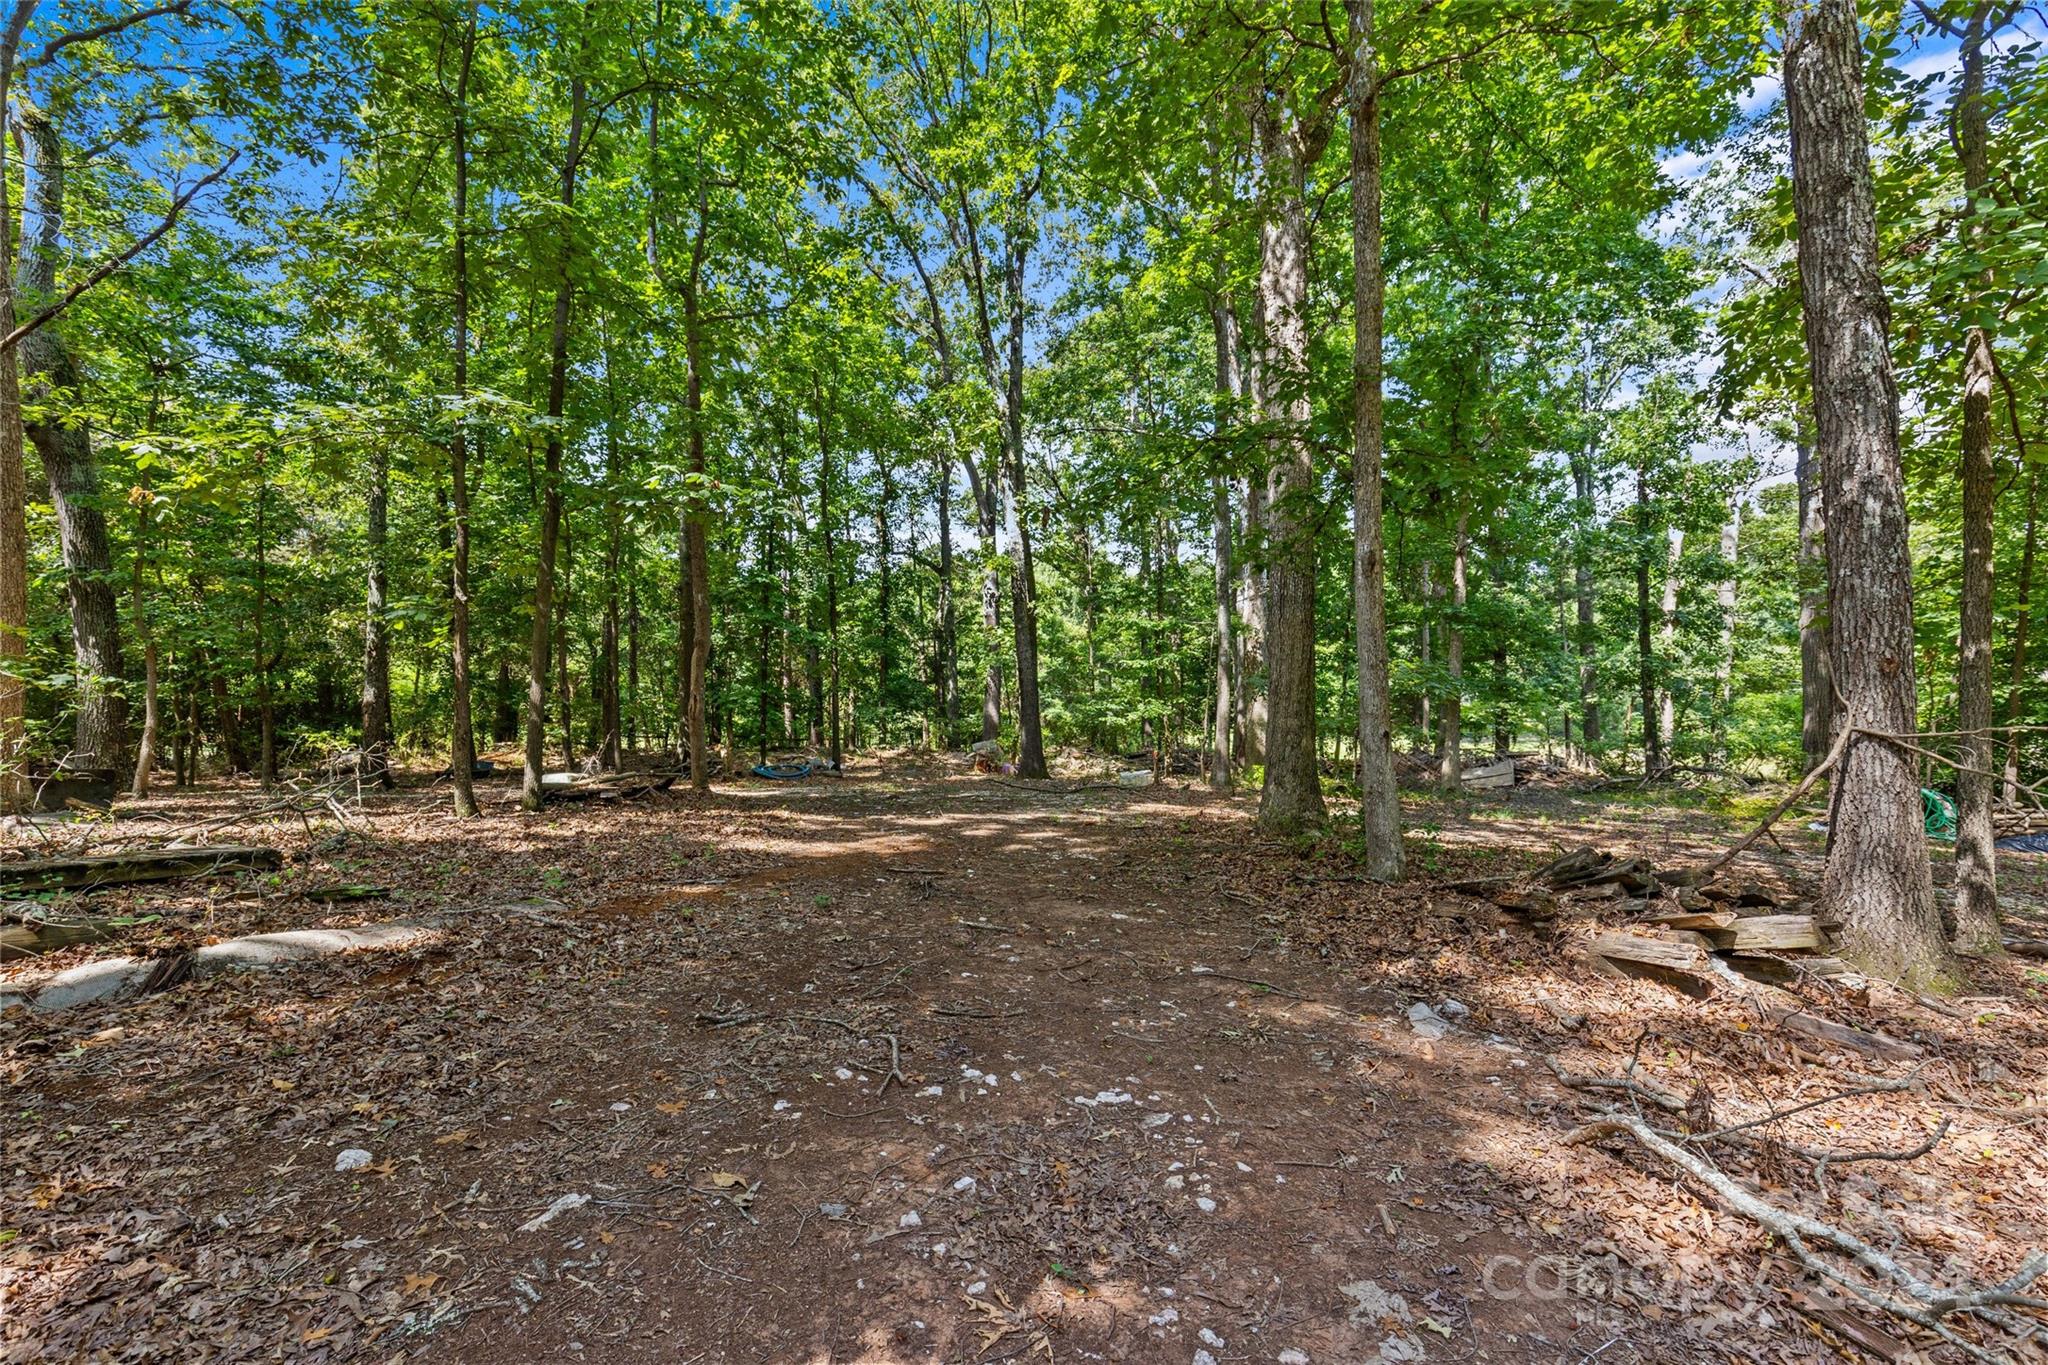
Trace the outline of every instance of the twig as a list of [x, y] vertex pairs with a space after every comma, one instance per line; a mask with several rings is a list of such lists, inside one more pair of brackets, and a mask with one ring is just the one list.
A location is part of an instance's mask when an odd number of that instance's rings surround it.
[[1264, 980], [1226, 973], [1204, 966], [1197, 966], [1190, 969], [1190, 974], [1259, 987], [1271, 993], [1296, 1000], [1305, 1000], [1309, 998]]

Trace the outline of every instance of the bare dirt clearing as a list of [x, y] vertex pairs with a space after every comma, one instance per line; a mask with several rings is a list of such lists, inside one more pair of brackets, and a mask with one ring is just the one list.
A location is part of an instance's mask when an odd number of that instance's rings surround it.
[[[1600, 979], [1448, 880], [1530, 867], [1587, 841], [1680, 864], [1725, 842], [1726, 825], [1695, 813], [1537, 793], [1411, 812], [1416, 882], [1392, 892], [1364, 882], [1334, 846], [1304, 851], [1257, 840], [1248, 804], [1189, 790], [1029, 790], [908, 765], [837, 782], [737, 783], [718, 792], [455, 822], [431, 792], [369, 797], [355, 839], [319, 822], [223, 825], [216, 838], [284, 847], [284, 873], [98, 894], [147, 919], [127, 943], [66, 949], [63, 964], [115, 949], [166, 951], [252, 930], [432, 917], [428, 946], [189, 982], [129, 1003], [0, 1020], [8, 1109], [0, 1232], [0, 1357], [9, 1360], [886, 1361], [1879, 1360], [1932, 1340], [1882, 1313], [1835, 1304], [1759, 1231], [1626, 1142], [1560, 1145], [1600, 1103], [1551, 1074], [1633, 1075], [1733, 1123], [1875, 1077], [1908, 1083], [1800, 1113], [1722, 1160], [1776, 1202], [1828, 1217], [1942, 1281], [2003, 1279], [2044, 1239], [2048, 973], [2021, 960], [1988, 964], [1956, 1001], [1799, 984], [1812, 1010], [1913, 1042], [1918, 1064], [1853, 1057], [1651, 983]], [[1949, 1123], [1924, 1158], [1811, 1171], [1794, 1147], [1909, 1148]], [[246, 788], [149, 803], [188, 822], [253, 800]], [[1810, 870], [1812, 839], [1793, 833], [1764, 862], [1793, 886]], [[302, 890], [374, 882], [392, 896], [335, 905]], [[1450, 1021], [1439, 1038], [1406, 1015], [1422, 1002]], [[2007, 872], [2026, 904], [2029, 859]]]

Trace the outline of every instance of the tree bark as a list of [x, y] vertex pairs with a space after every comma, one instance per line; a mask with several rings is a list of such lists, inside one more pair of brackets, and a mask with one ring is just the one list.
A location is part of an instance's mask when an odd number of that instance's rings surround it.
[[561, 421], [565, 409], [570, 319], [574, 290], [569, 271], [570, 234], [566, 224], [573, 214], [579, 161], [583, 148], [585, 82], [579, 74], [570, 82], [570, 120], [560, 179], [560, 206], [564, 223], [556, 267], [556, 283], [551, 327], [547, 411], [551, 421], [544, 439], [545, 484], [529, 645], [521, 806], [528, 811], [539, 811], [543, 803], [542, 777], [545, 763], [545, 731], [551, 627], [553, 623], [556, 557], [562, 519], [562, 453]]
[[[2037, 521], [2039, 485], [2038, 466], [2027, 464], [2027, 508], [2021, 567], [2017, 584], [2012, 642], [2013, 650], [2007, 702], [2007, 721], [2009, 726], [2018, 726], [2024, 713], [2028, 658], [2031, 589], [2037, 552]], [[2003, 785], [2005, 800], [2012, 804], [2020, 801], [2018, 773], [2021, 734], [2016, 729], [2008, 736], [2004, 752]]]
[[832, 451], [827, 411], [821, 397], [814, 403], [820, 459], [819, 486], [820, 521], [826, 586], [826, 649], [824, 686], [826, 691], [831, 770], [840, 771], [843, 758], [837, 557], [832, 510]]
[[159, 655], [157, 639], [151, 626], [145, 598], [145, 579], [153, 499], [146, 473], [132, 497], [138, 512], [131, 587], [136, 636], [143, 642], [145, 671], [144, 686], [144, 720], [137, 749], [135, 766], [130, 785], [130, 797], [143, 800], [149, 794], [160, 734]]
[[[26, 688], [21, 673], [26, 657], [27, 603], [27, 556], [25, 458], [18, 362], [14, 347], [0, 350], [0, 811], [19, 810], [27, 792], [22, 762], [25, 733]], [[14, 144], [0, 129], [0, 328], [10, 334], [15, 326], [16, 306], [12, 272], [3, 265], [13, 259], [14, 214], [11, 203], [12, 178], [7, 164]], [[0, 111], [9, 107], [20, 38], [36, 7], [36, 0], [16, 0], [0, 33]]]
[[[1990, 728], [1993, 722], [1992, 669], [1994, 518], [1997, 489], [1991, 410], [1995, 368], [1992, 339], [1978, 316], [1965, 329], [1960, 447], [1963, 563], [1960, 593], [1957, 693], [1960, 767], [1957, 773], [1957, 841], [1954, 892], [1954, 944], [1960, 952], [1978, 954], [2000, 950], [1995, 840], [1992, 818], [1996, 748]], [[1960, 43], [1961, 72], [1956, 91], [1953, 123], [1966, 201], [1964, 230], [1967, 241], [1981, 236], [1975, 210], [1989, 183], [1989, 121], [1985, 98], [1984, 45], [1992, 0], [1977, 0]], [[1967, 300], [1974, 314], [1981, 311], [1982, 300], [1974, 295]], [[1990, 284], [1987, 271], [1977, 282], [1980, 288]]]
[[1579, 656], [1578, 677], [1581, 717], [1581, 746], [1589, 758], [1601, 743], [1602, 731], [1597, 675], [1594, 579], [1591, 546], [1597, 512], [1594, 499], [1594, 449], [1590, 440], [1585, 448], [1573, 456], [1571, 463], [1576, 501], [1573, 549], [1577, 649]]
[[1715, 756], [1718, 762], [1726, 763], [1726, 727], [1733, 705], [1733, 673], [1737, 623], [1737, 569], [1743, 506], [1740, 496], [1730, 499], [1728, 520], [1724, 524], [1720, 542], [1723, 576], [1717, 591], [1717, 604], [1720, 610], [1722, 631], [1716, 673], [1716, 702], [1714, 726]]
[[1636, 471], [1636, 551], [1634, 555], [1637, 597], [1637, 639], [1638, 695], [1641, 712], [1643, 765], [1645, 777], [1655, 777], [1663, 771], [1664, 765], [1661, 748], [1656, 701], [1656, 668], [1652, 645], [1649, 544], [1650, 540], [1650, 500], [1647, 471], [1640, 468]]
[[1354, 328], [1353, 403], [1353, 589], [1357, 681], [1356, 737], [1361, 826], [1367, 875], [1379, 881], [1398, 881], [1404, 870], [1398, 792], [1392, 755], [1390, 673], [1385, 604], [1385, 549], [1382, 500], [1384, 284], [1379, 70], [1375, 45], [1373, 0], [1347, 0], [1352, 52], [1348, 86], [1352, 220]]
[[375, 442], [371, 451], [370, 485], [366, 496], [366, 589], [363, 633], [364, 673], [361, 691], [362, 775], [388, 790], [394, 785], [390, 767], [392, 732], [389, 626], [386, 619], [388, 591], [387, 549], [389, 493], [389, 450], [382, 442]]
[[1445, 656], [1448, 687], [1441, 706], [1441, 753], [1439, 771], [1439, 789], [1448, 794], [1459, 793], [1462, 783], [1462, 705], [1464, 634], [1462, 616], [1467, 601], [1468, 583], [1468, 513], [1460, 512], [1454, 531], [1450, 591], [1450, 607], [1445, 626]]
[[1026, 480], [1023, 453], [1024, 296], [1026, 256], [1029, 244], [1024, 223], [1013, 221], [1006, 235], [1006, 278], [1007, 323], [1003, 453], [1006, 469], [1005, 529], [1016, 559], [1011, 568], [1012, 616], [1017, 662], [1017, 704], [1019, 743], [1017, 776], [1031, 780], [1049, 777], [1043, 742], [1039, 689], [1038, 634], [1038, 598], [1030, 526], [1025, 513]]
[[473, 0], [466, 7], [452, 126], [453, 196], [451, 211], [453, 311], [452, 366], [455, 413], [449, 444], [452, 517], [450, 665], [451, 669], [451, 782], [456, 816], [469, 819], [479, 813], [473, 787], [475, 755], [470, 674], [470, 513], [467, 412], [469, 331], [468, 212], [469, 134], [467, 102], [475, 51], [478, 12]]
[[1826, 589], [1827, 584], [1824, 511], [1820, 495], [1821, 472], [1815, 467], [1807, 421], [1803, 417], [1796, 445], [1795, 471], [1798, 493], [1799, 518], [1797, 559], [1800, 589], [1799, 632], [1801, 664], [1803, 774], [1821, 764], [1833, 744], [1835, 714], [1832, 653], [1827, 622]]
[[[66, 568], [78, 697], [74, 742], [66, 762], [85, 768], [118, 766], [125, 748], [126, 699], [122, 689], [123, 665], [111, 549], [100, 498], [99, 473], [87, 425], [56, 409], [75, 400], [81, 378], [59, 324], [53, 321], [18, 343], [27, 401], [50, 406], [24, 429], [43, 462]], [[61, 245], [66, 177], [56, 129], [41, 112], [23, 104], [16, 115], [24, 136], [24, 227], [16, 286], [16, 297], [40, 298], [54, 294]]]
[[1828, 512], [1827, 535], [1834, 670], [1845, 702], [1844, 724], [1858, 730], [1832, 777], [1833, 805], [1821, 894], [1822, 913], [1840, 920], [1843, 953], [1867, 972], [1916, 985], [1952, 980], [1953, 964], [1933, 895], [1915, 763], [1907, 752], [1877, 736], [1910, 733], [1917, 727], [1910, 549], [1898, 441], [1898, 401], [1887, 343], [1889, 309], [1880, 272], [1863, 88], [1864, 53], [1851, 0], [1802, 0], [1793, 13], [1783, 52], [1803, 314]]
[[1262, 415], [1269, 427], [1266, 512], [1268, 528], [1267, 729], [1259, 822], [1269, 832], [1287, 833], [1322, 824], [1327, 817], [1317, 770], [1315, 683], [1317, 560], [1314, 506], [1316, 482], [1309, 428], [1307, 301], [1310, 241], [1305, 193], [1306, 164], [1314, 158], [1273, 94], [1257, 98], [1253, 111], [1260, 166], [1259, 358], [1258, 377]]
[[[1679, 564], [1683, 549], [1684, 529], [1675, 526], [1667, 528], [1666, 570], [1660, 602], [1659, 644], [1664, 658], [1668, 660], [1674, 655], [1677, 627], [1677, 609], [1680, 586]], [[1675, 701], [1667, 679], [1660, 679], [1658, 689], [1658, 736], [1661, 756], [1669, 763], [1675, 739]]]

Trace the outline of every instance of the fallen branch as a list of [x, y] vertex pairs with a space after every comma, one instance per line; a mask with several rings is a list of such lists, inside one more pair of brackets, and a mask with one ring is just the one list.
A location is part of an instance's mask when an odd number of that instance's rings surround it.
[[[1729, 1208], [1780, 1238], [1810, 1272], [1845, 1288], [1870, 1305], [1928, 1329], [1980, 1361], [1997, 1361], [1998, 1357], [1962, 1339], [1944, 1325], [1941, 1319], [1959, 1313], [1976, 1313], [2010, 1330], [2017, 1330], [2014, 1319], [1995, 1310], [2003, 1307], [2048, 1308], [2048, 1301], [2027, 1296], [2025, 1291], [2048, 1270], [2048, 1252], [2033, 1252], [2010, 1279], [1988, 1288], [1951, 1289], [1925, 1281], [1889, 1256], [1850, 1233], [1796, 1211], [1780, 1208], [1754, 1195], [1699, 1154], [1666, 1137], [1640, 1118], [1611, 1112], [1575, 1129], [1562, 1140], [1565, 1146], [1576, 1146], [1618, 1134], [1633, 1137], [1642, 1147], [1685, 1172]], [[1846, 1275], [1824, 1261], [1808, 1243], [1823, 1245], [1844, 1255], [1891, 1287], [1877, 1290]]]
[[1709, 878], [1751, 846], [1828, 772], [1839, 762], [1853, 736], [1859, 733], [1855, 728], [1845, 726], [1828, 753], [1752, 831], [1707, 866], [1702, 873], [1702, 880]]

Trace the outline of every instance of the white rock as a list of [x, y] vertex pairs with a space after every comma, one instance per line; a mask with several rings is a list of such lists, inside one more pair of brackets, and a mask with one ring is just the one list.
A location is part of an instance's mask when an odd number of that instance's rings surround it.
[[943, 1086], [934, 1084], [928, 1086], [917, 1092], [919, 1097], [935, 1098], [943, 1096], [944, 1092]]
[[1149, 1321], [1152, 1326], [1165, 1326], [1177, 1321], [1180, 1316], [1177, 1309], [1169, 1306], [1150, 1317]]
[[358, 1148], [349, 1148], [338, 1153], [335, 1160], [334, 1168], [337, 1173], [345, 1173], [368, 1167], [372, 1161], [372, 1154], [366, 1150]]
[[916, 1228], [922, 1225], [921, 1215], [914, 1209], [903, 1214], [899, 1219], [899, 1228]]
[[590, 1196], [582, 1193], [568, 1193], [557, 1198], [543, 1212], [519, 1227], [519, 1231], [524, 1233], [537, 1231], [551, 1222], [561, 1214], [581, 1207], [589, 1202]]
[[1216, 1359], [1212, 1353], [1205, 1349], [1197, 1349], [1192, 1359], [1192, 1365], [1217, 1365]]
[[835, 1078], [841, 1081], [845, 1081], [853, 1079], [854, 1073], [848, 1068], [842, 1066], [835, 1069], [834, 1074]]
[[1460, 1019], [1468, 1016], [1470, 1012], [1469, 1007], [1457, 999], [1447, 998], [1438, 1005], [1438, 1012], [1446, 1018], [1455, 1019]]
[[1290, 1347], [1282, 1351], [1277, 1358], [1277, 1365], [1311, 1365], [1311, 1357], [1302, 1349]]
[[977, 1178], [971, 1175], [964, 1175], [953, 1183], [952, 1188], [954, 1192], [959, 1193], [971, 1192], [977, 1189], [978, 1185]]
[[1226, 1341], [1211, 1329], [1204, 1327], [1198, 1333], [1198, 1338], [1206, 1345], [1220, 1349], [1226, 1347]]
[[1215, 1200], [1204, 1195], [1196, 1199], [1196, 1205], [1199, 1210], [1205, 1213], [1213, 1213], [1218, 1206]]

